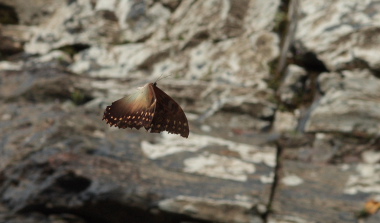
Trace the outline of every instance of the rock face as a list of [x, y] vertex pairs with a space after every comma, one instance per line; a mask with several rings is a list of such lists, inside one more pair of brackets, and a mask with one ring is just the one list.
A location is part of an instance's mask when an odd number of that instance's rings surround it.
[[[185, 0], [92, 0], [58, 1], [34, 0], [27, 4], [23, 1], [0, 0], [0, 222], [79, 222], [141, 223], [218, 222], [235, 223], [324, 222], [378, 222], [380, 218], [375, 209], [367, 206], [379, 202], [379, 164], [380, 100], [379, 64], [377, 55], [380, 5], [377, 1], [342, 0], [332, 1], [311, 1]], [[101, 119], [106, 106], [147, 83], [157, 81], [160, 87], [180, 104], [189, 118], [190, 134], [188, 139], [164, 133], [152, 134], [142, 131], [110, 128]]]
[[373, 1], [336, 1], [332, 2], [327, 0], [322, 1], [312, 1], [307, 3], [300, 2], [300, 14], [307, 15], [300, 19], [298, 26], [303, 28], [297, 30], [296, 38], [307, 50], [316, 54], [320, 60], [322, 60], [328, 69], [332, 71], [346, 69], [352, 69], [352, 67], [365, 66], [371, 69], [379, 69], [379, 62], [375, 56], [377, 49], [379, 39], [377, 37], [379, 32], [378, 28], [380, 21], [379, 16], [379, 2]]
[[344, 71], [340, 74], [336, 73], [322, 73], [319, 78], [319, 83], [324, 96], [320, 99], [316, 108], [311, 112], [311, 116], [306, 127], [306, 131], [318, 132], [323, 131], [339, 132], [362, 135], [378, 135], [380, 131], [380, 106], [379, 102], [380, 98], [380, 80], [374, 76], [367, 70], [354, 70], [350, 71]]

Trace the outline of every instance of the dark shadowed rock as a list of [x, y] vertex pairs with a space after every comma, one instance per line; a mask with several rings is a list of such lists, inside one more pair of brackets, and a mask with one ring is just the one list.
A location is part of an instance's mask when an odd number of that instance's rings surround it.
[[298, 98], [302, 97], [301, 96], [304, 92], [304, 83], [307, 78], [306, 77], [307, 73], [304, 69], [295, 65], [289, 65], [286, 71], [285, 77], [278, 91], [279, 96], [282, 102], [288, 105], [292, 105], [296, 103]]
[[[8, 164], [2, 173], [0, 190], [2, 195], [2, 202], [13, 212], [20, 213], [41, 212], [47, 214], [73, 214], [92, 222], [125, 222], [121, 219], [130, 219], [130, 222], [161, 222], [177, 222], [177, 219], [187, 219], [194, 218], [212, 221], [229, 222], [231, 220], [239, 222], [262, 222], [260, 215], [256, 210], [268, 200], [272, 172], [274, 151], [267, 147], [264, 153], [247, 145], [216, 139], [214, 143], [226, 149], [224, 153], [214, 154], [221, 149], [200, 147], [202, 140], [194, 134], [192, 141], [182, 149], [177, 151], [167, 146], [167, 155], [163, 147], [160, 155], [154, 153], [147, 143], [139, 144], [143, 133], [123, 130], [107, 132], [106, 135], [98, 130], [106, 128], [96, 114], [80, 115], [77, 110], [77, 116], [66, 116], [56, 121], [56, 127], [47, 128], [51, 135], [42, 146], [30, 144], [31, 151], [20, 158], [16, 165]], [[169, 209], [169, 200], [174, 202], [179, 199], [195, 208], [191, 213]], [[202, 165], [202, 160], [199, 164], [191, 163], [205, 154], [209, 154], [202, 159], [209, 159], [208, 169], [199, 172], [193, 168]], [[223, 212], [213, 215], [220, 208], [232, 209], [230, 214]], [[196, 210], [199, 205], [210, 208]], [[228, 172], [221, 171], [220, 168], [229, 168]], [[192, 152], [185, 150], [193, 147]], [[184, 174], [183, 172], [196, 173], [194, 174]], [[136, 220], [144, 216], [143, 220]], [[222, 163], [217, 163], [219, 159]], [[246, 165], [246, 170], [242, 164]]]
[[[79, 77], [66, 71], [53, 63], [51, 64], [43, 64], [43, 63], [36, 66], [28, 67], [20, 71], [14, 71], [10, 70], [6, 71], [0, 71], [1, 76], [0, 78], [1, 82], [0, 97], [3, 100], [13, 102], [21, 99], [21, 98], [27, 101], [32, 102], [52, 101], [57, 100], [63, 101], [72, 100], [76, 103], [80, 104], [90, 100], [92, 96], [88, 92], [88, 88], [84, 89], [79, 83]], [[81, 82], [84, 84], [85, 80]]]

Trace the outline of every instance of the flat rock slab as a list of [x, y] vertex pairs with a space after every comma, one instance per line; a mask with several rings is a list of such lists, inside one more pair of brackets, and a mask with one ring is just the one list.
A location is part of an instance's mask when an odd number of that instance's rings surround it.
[[[29, 143], [28, 151], [17, 157], [13, 151], [23, 146], [9, 134], [10, 143], [17, 143], [11, 147], [5, 140], [3, 146], [9, 148], [8, 155], [2, 158], [7, 165], [2, 171], [0, 189], [1, 199], [7, 209], [12, 212], [75, 213], [85, 220], [102, 219], [107, 222], [120, 222], [121, 218], [136, 219], [135, 212], [142, 213], [152, 209], [152, 215], [145, 218], [145, 222], [159, 222], [159, 216], [175, 216], [179, 215], [185, 218], [221, 222], [262, 222], [261, 214], [266, 211], [274, 175], [275, 157], [275, 147], [254, 146], [196, 133], [192, 133], [188, 139], [184, 139], [177, 135], [153, 134], [142, 131], [110, 128], [100, 120], [101, 115], [75, 108], [66, 110], [60, 110], [61, 114], [55, 117], [36, 116], [33, 121], [24, 120], [30, 125], [23, 127], [23, 137], [36, 134], [45, 140], [35, 144]], [[44, 105], [34, 107], [25, 107], [30, 115], [42, 110], [48, 110], [50, 105]], [[3, 131], [10, 133], [10, 127], [17, 130], [18, 126], [3, 125]], [[6, 123], [10, 123], [19, 116], [13, 114]], [[45, 119], [50, 119], [55, 125], [47, 125]], [[173, 217], [161, 222], [175, 222]], [[16, 157], [19, 162], [9, 162]]]
[[321, 99], [314, 104], [315, 109], [311, 109], [310, 118], [306, 125], [306, 131], [311, 132], [337, 132], [361, 135], [378, 135], [380, 130], [380, 125], [379, 123], [380, 117], [379, 113], [380, 109], [379, 101], [380, 87], [380, 80], [372, 75], [368, 70], [354, 70], [352, 71], [342, 71], [341, 74], [335, 73], [322, 73], [319, 79], [320, 86], [324, 94]]
[[362, 171], [367, 171], [357, 165], [346, 165], [348, 164], [336, 165], [320, 164], [286, 160], [283, 163], [279, 185], [276, 192], [273, 204], [273, 215], [270, 216], [270, 222], [274, 223], [277, 222], [357, 222], [359, 215], [364, 208], [365, 204], [372, 195], [376, 194], [375, 188], [377, 183], [368, 184], [365, 181]]
[[[143, 165], [137, 165], [133, 162], [125, 160], [116, 162], [115, 159], [97, 156], [62, 152], [54, 153], [50, 155], [36, 154], [16, 167], [12, 167], [5, 171], [4, 177], [5, 181], [2, 188], [2, 199], [11, 210], [18, 211], [32, 210], [37, 211], [53, 212], [58, 209], [63, 208], [67, 213], [81, 211], [85, 213], [94, 203], [98, 205], [85, 219], [98, 218], [103, 219], [108, 222], [118, 222], [112, 215], [120, 215], [120, 210], [106, 207], [109, 201], [121, 207], [130, 208], [137, 207], [142, 210], [154, 207], [160, 210], [187, 215], [199, 219], [223, 222], [249, 222], [256, 218], [259, 223], [260, 217], [255, 214], [254, 210], [267, 202], [271, 184], [262, 184], [253, 178], [245, 182], [220, 179], [181, 173], [172, 170], [168, 170], [148, 161]], [[133, 213], [126, 212], [124, 217], [129, 218], [133, 217]], [[8, 185], [13, 181], [15, 185]]]

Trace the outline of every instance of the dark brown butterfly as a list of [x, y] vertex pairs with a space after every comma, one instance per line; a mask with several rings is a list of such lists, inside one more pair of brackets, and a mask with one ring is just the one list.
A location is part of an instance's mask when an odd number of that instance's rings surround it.
[[183, 137], [187, 138], [189, 134], [189, 128], [187, 119], [181, 107], [168, 95], [156, 86], [156, 82], [147, 84], [145, 86], [138, 88], [137, 92], [116, 101], [106, 108], [103, 118], [111, 126], [122, 128], [134, 128], [139, 129], [143, 127], [153, 133], [158, 133], [165, 131], [175, 134], [179, 134]]

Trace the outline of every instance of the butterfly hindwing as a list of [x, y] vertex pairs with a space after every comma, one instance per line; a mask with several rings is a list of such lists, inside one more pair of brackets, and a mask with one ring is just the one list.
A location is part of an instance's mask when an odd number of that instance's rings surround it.
[[156, 105], [155, 97], [151, 87], [152, 83], [140, 88], [136, 93], [135, 93], [120, 99], [114, 102], [109, 106], [106, 109], [104, 113], [103, 120], [106, 120], [108, 124], [115, 127], [124, 128], [134, 128], [139, 129], [142, 127], [149, 127], [153, 119]]
[[151, 124], [151, 132], [156, 133], [164, 131], [175, 134], [179, 134], [183, 137], [187, 138], [189, 134], [189, 130], [188, 123], [186, 116], [181, 107], [173, 99], [160, 89], [154, 83], [152, 87], [153, 88], [157, 101], [155, 113], [154, 117]]

